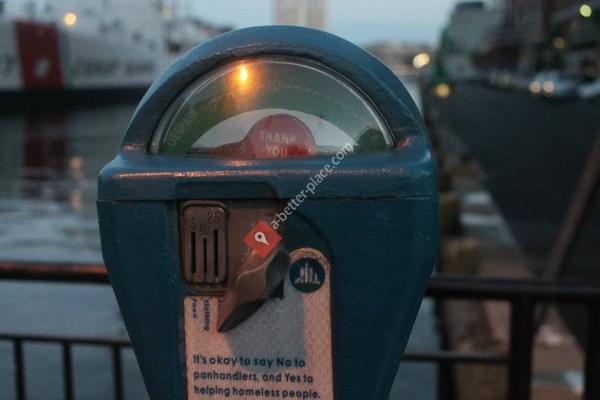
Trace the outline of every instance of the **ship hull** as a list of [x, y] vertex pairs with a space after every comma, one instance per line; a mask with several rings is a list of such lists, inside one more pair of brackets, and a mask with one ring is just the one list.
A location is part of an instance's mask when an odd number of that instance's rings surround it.
[[[448, 100], [437, 100], [437, 105], [446, 118], [451, 130], [457, 134], [468, 149], [468, 153], [480, 163], [485, 173], [485, 183], [508, 222], [521, 247], [531, 258], [532, 270], [537, 271], [542, 269], [558, 234], [566, 212], [572, 200], [595, 137], [600, 130], [600, 120], [598, 116], [599, 102], [578, 101], [555, 103], [521, 93], [475, 84], [457, 84]], [[585, 229], [564, 277], [600, 281], [600, 270], [594, 266], [600, 265], [600, 249], [597, 245], [597, 233], [600, 226], [600, 207], [596, 206], [591, 215], [586, 221]]]
[[38, 91], [91, 91], [102, 90], [115, 92], [120, 90], [129, 91], [148, 87], [156, 77], [171, 61], [160, 49], [153, 49], [145, 45], [128, 42], [122, 43], [99, 36], [77, 32], [72, 32], [67, 28], [53, 24], [33, 21], [13, 21], [0, 23], [0, 95], [22, 91], [26, 94]]
[[12, 90], [13, 91], [22, 89], [23, 86], [21, 81], [19, 56], [17, 46], [16, 32], [13, 23], [0, 22], [0, 93], [6, 91]]

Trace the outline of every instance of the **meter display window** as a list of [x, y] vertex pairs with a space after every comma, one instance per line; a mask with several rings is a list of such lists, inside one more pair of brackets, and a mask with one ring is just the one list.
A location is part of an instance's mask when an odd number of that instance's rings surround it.
[[393, 148], [393, 141], [385, 125], [374, 108], [353, 86], [317, 64], [300, 62], [290, 59], [264, 58], [244, 61], [224, 66], [195, 83], [174, 102], [163, 117], [151, 144], [151, 152], [174, 155], [200, 155], [222, 157], [261, 159], [292, 157], [305, 157], [335, 153], [343, 148], [345, 152], [373, 152]]

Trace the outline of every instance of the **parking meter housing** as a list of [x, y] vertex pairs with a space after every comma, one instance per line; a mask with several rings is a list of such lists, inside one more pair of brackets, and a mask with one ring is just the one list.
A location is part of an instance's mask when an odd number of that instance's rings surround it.
[[349, 153], [309, 197], [286, 220], [282, 243], [287, 249], [314, 248], [331, 262], [331, 323], [334, 399], [387, 399], [437, 255], [437, 198], [435, 168], [424, 126], [416, 106], [401, 83], [382, 63], [365, 51], [346, 41], [326, 33], [300, 27], [261, 27], [246, 29], [222, 35], [190, 51], [160, 76], [143, 98], [132, 119], [116, 158], [103, 169], [99, 176], [98, 211], [104, 260], [150, 396], [154, 399], [187, 399], [184, 314], [184, 298], [198, 293], [198, 288], [186, 281], [182, 272], [181, 216], [184, 204], [225, 204], [229, 202], [284, 203], [295, 196], [331, 159], [332, 155], [314, 154], [305, 157], [251, 158], [166, 154], [152, 150], [155, 135], [168, 108], [199, 79], [228, 64], [267, 57], [305, 61], [326, 68], [349, 82], [373, 107], [384, 122], [393, 142], [388, 150]]

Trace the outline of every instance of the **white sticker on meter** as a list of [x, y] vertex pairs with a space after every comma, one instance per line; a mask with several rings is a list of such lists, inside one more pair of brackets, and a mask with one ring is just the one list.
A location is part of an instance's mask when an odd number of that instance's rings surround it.
[[299, 249], [291, 254], [291, 265], [284, 286], [283, 299], [270, 299], [251, 317], [227, 333], [218, 333], [217, 328], [217, 318], [222, 297], [208, 296], [188, 296], [184, 301], [188, 400], [203, 399], [316, 399], [333, 400], [333, 380], [332, 363], [330, 265], [320, 252], [310, 249]]

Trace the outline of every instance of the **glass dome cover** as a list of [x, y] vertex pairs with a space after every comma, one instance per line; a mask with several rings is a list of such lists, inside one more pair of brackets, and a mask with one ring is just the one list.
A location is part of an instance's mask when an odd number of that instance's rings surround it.
[[151, 144], [151, 152], [172, 155], [201, 155], [234, 158], [267, 159], [290, 157], [307, 157], [325, 154], [332, 154], [342, 149], [346, 152], [372, 152], [393, 148], [393, 141], [384, 122], [369, 101], [351, 84], [319, 64], [285, 58], [263, 57], [229, 64], [217, 69], [211, 74], [197, 81], [174, 102], [162, 118]]

